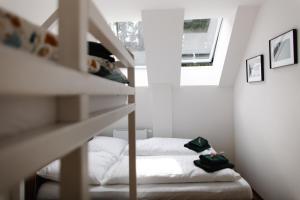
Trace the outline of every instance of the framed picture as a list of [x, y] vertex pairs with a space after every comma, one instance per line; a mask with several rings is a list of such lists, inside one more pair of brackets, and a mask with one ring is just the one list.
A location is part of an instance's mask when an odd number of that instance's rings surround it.
[[254, 57], [253, 57], [246, 60], [246, 69], [247, 81], [248, 83], [253, 82], [257, 82], [264, 81], [264, 59], [263, 55], [259, 55]]
[[297, 29], [293, 29], [289, 31], [270, 40], [269, 43], [270, 64], [270, 68], [275, 68], [283, 66], [292, 65], [297, 63], [298, 62], [297, 51]]

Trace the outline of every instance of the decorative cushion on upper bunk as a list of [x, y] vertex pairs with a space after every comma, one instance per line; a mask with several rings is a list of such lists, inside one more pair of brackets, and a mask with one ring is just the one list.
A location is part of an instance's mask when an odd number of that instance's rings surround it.
[[58, 60], [57, 48], [58, 46], [58, 41], [55, 36], [48, 32], [33, 25], [27, 21], [23, 19], [4, 10], [0, 9], [0, 39], [2, 43], [8, 46], [21, 49], [27, 51], [31, 52], [31, 53], [41, 57], [53, 60]]
[[[27, 51], [33, 54], [43, 58], [49, 59], [56, 62], [59, 60], [58, 55], [58, 48], [59, 44], [56, 36], [39, 27], [34, 25], [26, 20], [11, 13], [1, 8], [0, 9], [0, 41], [5, 45]], [[111, 80], [116, 81], [123, 83], [128, 83], [126, 76], [124, 76], [120, 70], [115, 67], [114, 63], [108, 61], [114, 61], [114, 58], [110, 57], [111, 53], [103, 48], [99, 48], [99, 44], [97, 44], [98, 48], [94, 48], [95, 45], [93, 44], [90, 51], [89, 50], [90, 54], [95, 56], [88, 56], [87, 63], [89, 67], [89, 72], [94, 74]], [[106, 59], [100, 56], [104, 55]]]

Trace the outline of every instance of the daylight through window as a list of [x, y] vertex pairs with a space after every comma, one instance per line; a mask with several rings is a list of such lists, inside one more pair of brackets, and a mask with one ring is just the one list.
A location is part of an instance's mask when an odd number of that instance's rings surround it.
[[184, 29], [182, 47], [182, 67], [199, 66], [211, 66], [213, 63], [214, 55], [219, 33], [222, 21], [222, 18], [213, 18], [211, 19], [198, 19], [184, 20]]
[[134, 54], [135, 61], [135, 65], [138, 66], [144, 66], [146, 65], [145, 60], [145, 55], [144, 40], [142, 32], [142, 22], [138, 21], [140, 22], [116, 22], [112, 24], [111, 25], [113, 31], [120, 40], [124, 45], [127, 48]]

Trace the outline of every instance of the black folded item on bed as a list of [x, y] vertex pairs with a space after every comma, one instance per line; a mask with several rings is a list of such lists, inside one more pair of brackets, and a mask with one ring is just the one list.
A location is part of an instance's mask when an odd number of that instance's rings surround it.
[[230, 163], [228, 159], [225, 156], [221, 155], [200, 155], [200, 159], [199, 160], [195, 160], [194, 163], [197, 166], [210, 173], [213, 172], [227, 168], [234, 168], [234, 165]]
[[215, 155], [211, 154], [213, 155], [200, 155], [199, 157], [202, 163], [204, 164], [211, 165], [215, 165], [228, 164], [229, 162], [229, 160], [224, 156], [219, 154]]
[[98, 57], [103, 58], [111, 62], [115, 62], [115, 60], [112, 56], [112, 53], [107, 49], [100, 43], [94, 42], [89, 41], [88, 44], [88, 53], [89, 55]]
[[205, 139], [201, 137], [197, 137], [197, 138], [191, 141], [184, 145], [184, 147], [185, 147], [194, 151], [198, 153], [203, 151], [211, 147], [206, 139]]
[[[130, 84], [128, 80], [119, 69], [115, 68], [116, 69], [110, 69], [104, 66], [101, 66], [98, 71], [89, 72], [91, 73], [98, 76], [103, 77], [110, 80], [115, 81], [126, 84]], [[88, 42], [88, 54], [91, 56], [99, 57], [104, 59], [112, 63], [116, 61], [115, 60], [112, 56], [112, 53], [101, 44], [96, 42]]]

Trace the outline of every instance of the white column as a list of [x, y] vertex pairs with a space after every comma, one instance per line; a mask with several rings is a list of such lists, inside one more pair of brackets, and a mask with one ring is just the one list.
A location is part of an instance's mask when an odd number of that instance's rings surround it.
[[[59, 55], [60, 63], [66, 66], [80, 71], [84, 73], [88, 71], [86, 62], [87, 50], [88, 11], [88, 6], [89, 0], [60, 0], [58, 13], [59, 19]], [[88, 182], [88, 158], [87, 145], [83, 144], [82, 146], [69, 153], [61, 159], [61, 189], [60, 194], [62, 200], [85, 200], [89, 199]], [[58, 116], [57, 117], [58, 121], [69, 122], [74, 122], [83, 120], [88, 118], [88, 108], [89, 98], [85, 95], [77, 95], [79, 96], [63, 97], [57, 97]]]

